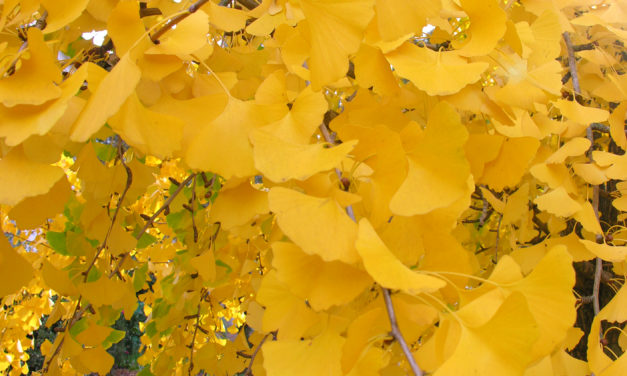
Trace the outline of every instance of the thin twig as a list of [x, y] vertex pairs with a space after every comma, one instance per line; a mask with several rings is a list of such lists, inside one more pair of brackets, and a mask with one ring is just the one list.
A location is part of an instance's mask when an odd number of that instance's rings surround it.
[[[563, 36], [567, 49], [568, 53], [569, 69], [572, 77], [575, 94], [581, 94], [576, 64], [576, 59], [573, 46], [568, 32], [564, 32]], [[599, 298], [599, 293], [602, 271], [602, 259], [598, 257], [595, 260], [595, 270], [592, 296], [593, 308], [595, 316], [599, 313], [600, 309]], [[599, 219], [598, 207], [599, 205], [599, 185], [593, 185], [592, 204], [596, 219]], [[593, 146], [594, 143], [593, 123], [586, 129], [586, 136]], [[600, 235], [597, 235], [597, 241], [600, 242], [604, 238]], [[592, 152], [588, 155], [592, 161]]]
[[[327, 126], [324, 122], [320, 124], [319, 128], [325, 140], [326, 141], [331, 144], [335, 144], [335, 138], [330, 133]], [[348, 216], [355, 222], [357, 222], [352, 205], [348, 205], [345, 210]], [[339, 180], [342, 184], [342, 173], [338, 168], [334, 168], [335, 172]]]
[[267, 339], [272, 333], [267, 333], [262, 339], [259, 344], [258, 344], [251, 357], [250, 358], [249, 363], [247, 367], [244, 372], [244, 375], [250, 376], [254, 375], [252, 373], [252, 367], [258, 353], [264, 343]]
[[576, 94], [581, 94], [580, 86], [576, 66], [576, 58], [574, 52], [573, 46], [568, 32], [564, 32], [562, 35], [566, 45], [568, 53], [568, 58], [569, 68], [571, 75], [573, 83], [573, 88]]
[[391, 334], [401, 347], [405, 356], [409, 363], [412, 371], [415, 376], [422, 376], [423, 372], [417, 364], [410, 349], [405, 340], [398, 326], [395, 311], [392, 302], [390, 294], [390, 290], [383, 287], [381, 287], [391, 327]]
[[500, 213], [497, 227], [496, 234], [495, 247], [494, 245], [495, 251], [495, 258], [494, 262], [495, 264], [498, 260], [498, 254], [500, 238], [500, 230], [503, 217], [502, 213], [501, 215]]
[[199, 0], [191, 5], [188, 9], [186, 13], [180, 14], [170, 20], [152, 35], [151, 38], [152, 42], [158, 44], [159, 42], [159, 38], [162, 36], [174, 26], [182, 21], [189, 16], [197, 11], [201, 7], [206, 4], [210, 0]]
[[184, 181], [180, 183], [178, 187], [170, 196], [158, 210], [149, 218], [144, 226], [136, 236], [135, 234], [135, 238], [139, 240], [148, 229], [152, 225], [154, 221], [159, 215], [162, 212], [171, 204], [174, 199], [183, 189], [196, 175], [196, 172], [187, 177]]
[[123, 154], [122, 141], [118, 140], [119, 143], [118, 148], [118, 156], [121, 163], [125, 169], [127, 176], [126, 184], [124, 189], [118, 200], [116, 209], [115, 209], [110, 225], [103, 241], [87, 269], [83, 272], [84, 276], [83, 281], [84, 283], [87, 279], [90, 271], [96, 262], [103, 250], [107, 247], [107, 243], [113, 229], [124, 199], [132, 183], [133, 177], [131, 169], [125, 164]]
[[204, 296], [205, 292], [203, 288], [201, 291], [201, 295], [200, 300], [197, 307], [196, 319], [195, 326], [190, 347], [190, 364], [188, 370], [188, 372], [189, 376], [191, 376], [194, 368], [193, 359], [194, 352], [195, 340], [199, 326], [200, 326], [200, 314], [201, 304], [204, 298]]
[[196, 177], [195, 175], [192, 181], [192, 194], [190, 207], [191, 209], [191, 214], [193, 233], [193, 240], [195, 244], [198, 240], [198, 230], [196, 226], [195, 219], [195, 212], [194, 212], [196, 197]]
[[[196, 174], [197, 173], [193, 173], [180, 183], [178, 187], [170, 196], [158, 210], [149, 218], [144, 226], [139, 233], [134, 236], [138, 241], [148, 229], [154, 222], [161, 212], [167, 209], [172, 202], [176, 197]], [[121, 267], [129, 253], [124, 253], [120, 258], [117, 263], [115, 269], [108, 275], [111, 277], [116, 274], [118, 274]]]

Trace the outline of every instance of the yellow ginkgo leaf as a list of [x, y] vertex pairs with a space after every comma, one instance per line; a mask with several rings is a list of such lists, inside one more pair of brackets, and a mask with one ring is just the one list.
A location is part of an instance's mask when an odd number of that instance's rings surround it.
[[623, 262], [627, 260], [627, 246], [613, 246], [606, 244], [601, 244], [591, 241], [583, 239], [580, 239], [580, 242], [592, 253], [598, 257], [604, 260], [614, 262]]
[[41, 195], [27, 198], [23, 200], [9, 211], [9, 217], [14, 220], [20, 229], [32, 229], [44, 223], [46, 219], [54, 217], [57, 214], [62, 212], [67, 201], [72, 193], [70, 185], [63, 175], [53, 186], [49, 191]]
[[467, 142], [465, 145], [465, 153], [470, 165], [471, 172], [475, 180], [479, 180], [483, 174], [485, 164], [496, 159], [499, 154], [502, 145], [505, 140], [503, 136], [497, 134], [495, 135], [484, 134], [470, 134]]
[[69, 296], [78, 295], [78, 291], [77, 287], [73, 284], [69, 277], [67, 271], [59, 270], [48, 261], [44, 260], [41, 271], [41, 274], [44, 280], [47, 285], [58, 293], [65, 296]]
[[582, 209], [581, 204], [571, 198], [565, 189], [561, 186], [543, 195], [537, 197], [534, 201], [538, 206], [539, 209], [562, 217], [570, 217]]
[[479, 80], [483, 72], [488, 68], [489, 64], [485, 62], [469, 62], [455, 51], [433, 51], [425, 47], [420, 47], [408, 42], [406, 42], [397, 49], [386, 54], [387, 59], [399, 75], [410, 80], [420, 89], [431, 95], [447, 95], [456, 93], [466, 86]]
[[554, 247], [545, 255], [530, 274], [520, 281], [507, 288], [511, 291], [517, 291], [523, 294], [528, 304], [531, 313], [538, 327], [540, 334], [531, 351], [532, 356], [536, 359], [551, 353], [554, 347], [559, 344], [565, 339], [568, 330], [576, 321], [575, 297], [572, 293], [572, 289], [575, 283], [575, 272], [572, 266], [572, 258], [564, 245]]
[[63, 170], [59, 167], [32, 161], [25, 156], [22, 148], [19, 146], [14, 148], [0, 160], [0, 174], [3, 178], [2, 184], [0, 184], [0, 204], [15, 205], [25, 198], [40, 195], [47, 193], [64, 174]]
[[257, 301], [266, 307], [262, 320], [262, 327], [264, 332], [269, 332], [279, 329], [278, 339], [298, 339], [302, 337], [310, 327], [314, 325], [319, 321], [319, 317], [312, 309], [308, 307], [303, 299], [292, 294], [289, 290], [287, 286], [278, 280], [276, 271], [272, 270], [264, 276], [257, 294]]
[[191, 259], [189, 262], [198, 272], [201, 278], [205, 281], [211, 282], [215, 279], [216, 275], [216, 264], [214, 255], [213, 250], [207, 249], [200, 255]]
[[127, 143], [145, 154], [151, 154], [162, 159], [172, 157], [173, 153], [180, 149], [183, 135], [183, 130], [185, 125], [183, 121], [175, 117], [155, 112], [145, 107], [139, 100], [137, 96], [133, 92], [121, 107], [117, 114], [110, 118], [109, 123], [114, 131], [118, 132]]
[[439, 13], [442, 6], [441, 1], [435, 0], [422, 1], [420, 6], [415, 6], [416, 4], [411, 1], [405, 0], [376, 0], [375, 5], [376, 16], [375, 17], [379, 34], [384, 41], [393, 41], [406, 36], [409, 34], [413, 34], [420, 30], [425, 26], [427, 18], [439, 16]]
[[342, 349], [345, 339], [338, 334], [327, 328], [323, 333], [311, 340], [299, 341], [301, 340], [280, 340], [267, 343], [262, 349], [264, 359], [263, 364], [268, 375], [285, 376], [297, 375], [308, 376], [339, 376], [343, 375], [340, 364]]
[[255, 167], [269, 179], [278, 183], [284, 182], [290, 179], [304, 180], [319, 172], [329, 170], [338, 166], [358, 141], [353, 140], [334, 147], [327, 148], [324, 144], [301, 145], [285, 141], [277, 137], [262, 131], [254, 131], [249, 135], [254, 146]]
[[538, 335], [538, 328], [522, 294], [515, 292], [508, 297], [489, 321], [480, 326], [474, 326], [472, 322], [467, 322], [462, 326], [460, 340], [454, 352], [434, 374], [434, 376], [456, 376], [466, 374], [473, 374], [485, 376], [508, 376], [521, 375], [531, 360], [530, 350]]
[[203, 126], [194, 139], [190, 142], [186, 155], [186, 162], [193, 168], [214, 172], [228, 179], [232, 177], [244, 177], [253, 175], [257, 172], [254, 166], [253, 149], [249, 141], [249, 133], [263, 122], [255, 113], [257, 106], [252, 102], [245, 102], [234, 98], [230, 98], [226, 107], [218, 117]]
[[34, 273], [31, 264], [14, 250], [4, 235], [2, 235], [0, 241], [0, 296], [4, 297], [4, 296], [18, 292], [22, 287], [26, 287], [33, 277]]
[[75, 338], [78, 342], [86, 346], [91, 347], [95, 347], [100, 345], [104, 342], [114, 329], [107, 326], [98, 325], [92, 322], [91, 322], [87, 328], [76, 335]]
[[[117, 56], [124, 56], [135, 43], [143, 37], [147, 39], [145, 28], [143, 22], [140, 17], [140, 7], [137, 2], [129, 1], [122, 1], [112, 4], [115, 6], [106, 20], [107, 24], [107, 31], [115, 46]], [[99, 9], [98, 14], [105, 13]], [[92, 1], [90, 7], [95, 3]]]
[[567, 142], [559, 149], [546, 159], [545, 163], [550, 164], [558, 164], [562, 163], [569, 157], [579, 156], [584, 154], [590, 147], [591, 143], [587, 138], [579, 137], [575, 137]]
[[555, 106], [561, 111], [562, 115], [581, 124], [589, 124], [595, 122], [602, 122], [608, 120], [609, 114], [607, 110], [596, 108], [583, 106], [575, 101], [571, 101], [560, 99], [555, 102]]
[[606, 182], [608, 179], [603, 170], [599, 168], [596, 164], [590, 163], [579, 163], [572, 166], [575, 173], [577, 175], [589, 184], [598, 185]]
[[243, 225], [253, 218], [257, 215], [269, 212], [268, 203], [268, 193], [253, 188], [247, 179], [240, 184], [230, 189], [222, 189], [211, 207], [210, 217], [213, 221], [220, 222], [222, 227], [227, 230], [237, 226]]
[[89, 0], [41, 0], [40, 2], [47, 12], [46, 25], [44, 29], [45, 33], [51, 33], [60, 29], [67, 25], [79, 17], [85, 9]]
[[[146, 50], [146, 54], [160, 54], [183, 55], [190, 54], [203, 47], [207, 42], [207, 35], [209, 31], [209, 16], [202, 10], [198, 10], [187, 17], [176, 25], [176, 29], [171, 30], [159, 39], [159, 44]], [[228, 10], [229, 8], [220, 7]]]
[[31, 27], [27, 31], [29, 52], [30, 56], [21, 60], [21, 67], [13, 74], [7, 77], [0, 78], [0, 102], [6, 106], [11, 107], [17, 105], [40, 105], [46, 102], [59, 97], [62, 92], [58, 85], [62, 80], [61, 72], [57, 65], [57, 61], [51, 49], [46, 45], [42, 31], [35, 27]]
[[463, 148], [468, 136], [466, 129], [461, 123], [459, 116], [453, 107], [443, 101], [434, 108], [430, 114], [426, 130], [419, 140], [408, 153], [409, 170], [407, 177], [390, 201], [390, 208], [393, 213], [406, 216], [420, 214], [424, 214], [436, 209], [448, 206], [468, 192], [469, 188], [467, 183], [470, 173], [469, 165]]
[[77, 362], [81, 363], [79, 367], [83, 367], [88, 370], [103, 375], [108, 374], [114, 363], [114, 358], [102, 346], [91, 348], [87, 348], [83, 350], [75, 357], [71, 359], [71, 363]]
[[610, 133], [612, 138], [616, 144], [624, 150], [627, 150], [627, 138], [625, 132], [625, 122], [627, 114], [627, 101], [624, 101], [617, 107], [613, 111], [609, 118], [610, 129]]
[[270, 190], [268, 197], [270, 210], [276, 214], [278, 224], [282, 231], [307, 254], [320, 256], [324, 261], [341, 261], [352, 264], [358, 260], [358, 255], [355, 249], [355, 241], [357, 237], [357, 224], [352, 221], [345, 212], [333, 199], [312, 197], [293, 190], [280, 187], [275, 187]]
[[273, 253], [272, 265], [277, 269], [277, 278], [283, 282], [297, 296], [306, 299], [312, 308], [317, 311], [323, 310], [335, 305], [340, 305], [348, 303], [374, 282], [366, 273], [359, 269], [338, 261], [325, 262], [318, 256], [309, 256], [292, 243], [278, 242], [272, 245]]
[[218, 5], [218, 4], [211, 2], [209, 4], [209, 10], [211, 18], [211, 23], [217, 28], [226, 32], [236, 32], [246, 27], [246, 22], [248, 18], [247, 14], [241, 10]]
[[518, 184], [525, 173], [529, 164], [535, 155], [540, 143], [537, 139], [529, 137], [524, 137], [520, 138], [510, 138], [505, 141], [502, 146], [498, 157], [485, 165], [483, 174], [477, 183], [486, 184], [498, 191], [502, 190], [506, 187], [512, 187]]
[[602, 234], [603, 232], [596, 214], [595, 213], [591, 203], [587, 201], [583, 201], [581, 210], [574, 214], [574, 218], [581, 223], [585, 230], [589, 231], [595, 234]]
[[[68, 121], [73, 121], [74, 117], [73, 113], [79, 111], [82, 105], [80, 98], [75, 96], [83, 84], [87, 77], [88, 71], [93, 65], [92, 63], [87, 63], [82, 66], [59, 86], [62, 92], [60, 97], [56, 99], [37, 106], [23, 105], [11, 107], [0, 106], [0, 118], [2, 118], [2, 122], [0, 122], [0, 137], [5, 137], [5, 143], [11, 146], [19, 144], [33, 135], [42, 135], [54, 128], [55, 124]], [[67, 133], [64, 129], [62, 133]]]
[[453, 42], [454, 47], [459, 48], [459, 54], [468, 57], [485, 55], [491, 52], [505, 33], [506, 27], [507, 16], [496, 0], [460, 0], [461, 6], [470, 19], [470, 26], [466, 32], [470, 36], [464, 41], [459, 43]]
[[404, 265], [393, 255], [380, 238], [370, 223], [366, 218], [362, 218], [359, 223], [359, 232], [355, 245], [366, 270], [373, 278], [377, 283], [386, 288], [395, 289], [399, 289], [412, 294], [423, 292], [433, 292], [447, 285], [443, 280], [413, 271]]
[[90, 98], [81, 114], [72, 128], [70, 136], [71, 140], [78, 142], [84, 142], [102, 127], [110, 116], [114, 115], [134, 90], [141, 77], [141, 72], [127, 52], [105, 77]]
[[356, 82], [362, 87], [372, 87], [374, 92], [383, 95], [392, 95], [399, 89], [396, 79], [391, 71], [390, 66], [384, 55], [378, 48], [362, 44], [353, 61], [355, 65], [355, 74]]
[[309, 41], [311, 46], [309, 64], [313, 89], [317, 91], [324, 85], [334, 82], [344, 76], [348, 69], [348, 56], [358, 50], [363, 36], [363, 32], [374, 14], [373, 7], [373, 0], [303, 0], [301, 4], [303, 13], [307, 20]]

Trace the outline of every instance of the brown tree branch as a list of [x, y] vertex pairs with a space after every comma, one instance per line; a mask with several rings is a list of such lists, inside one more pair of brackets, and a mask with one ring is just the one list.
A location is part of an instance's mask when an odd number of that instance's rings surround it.
[[103, 250], [107, 247], [107, 243], [110, 236], [114, 227], [117, 217], [122, 206], [123, 201], [132, 183], [133, 177], [131, 169], [128, 167], [124, 161], [122, 142], [119, 138], [118, 141], [118, 157], [121, 163], [125, 169], [127, 176], [126, 184], [124, 189], [118, 200], [117, 205], [115, 210], [109, 227], [102, 244], [99, 248], [87, 269], [83, 273], [83, 282], [86, 282], [89, 273], [91, 269], [92, 269]]
[[[569, 67], [575, 92], [575, 100], [577, 95], [581, 95], [581, 91], [576, 64], [576, 58], [574, 52], [574, 48], [568, 32], [563, 32], [563, 38], [567, 47]], [[602, 259], [598, 257], [595, 260], [595, 271], [592, 296], [593, 304], [593, 308], [595, 316], [599, 313], [600, 309], [599, 300], [599, 293], [602, 271]], [[598, 209], [599, 203], [599, 186], [594, 184], [593, 191], [592, 204], [596, 219], [599, 219]], [[594, 142], [593, 125], [590, 125], [586, 131], [586, 136], [593, 146]], [[602, 235], [597, 235], [597, 242], [602, 241], [603, 237]], [[590, 158], [592, 161], [591, 152], [590, 154]]]
[[201, 291], [201, 295], [200, 300], [197, 307], [196, 320], [193, 334], [192, 339], [190, 346], [190, 364], [188, 370], [188, 375], [191, 376], [193, 371], [194, 366], [193, 359], [194, 352], [195, 340], [200, 324], [200, 314], [201, 304], [204, 298], [204, 293], [205, 295], [204, 287]]
[[405, 356], [409, 362], [412, 372], [414, 376], [422, 376], [423, 372], [417, 364], [410, 349], [405, 340], [398, 326], [396, 315], [393, 306], [390, 294], [390, 290], [383, 287], [381, 287], [391, 327], [391, 334], [401, 347]]
[[261, 348], [267, 339], [272, 333], [271, 331], [271, 333], [267, 333], [261, 340], [259, 344], [257, 346], [253, 353], [250, 357], [249, 363], [247, 367], [244, 371], [244, 375], [248, 376], [252, 376], [252, 367], [258, 353]]

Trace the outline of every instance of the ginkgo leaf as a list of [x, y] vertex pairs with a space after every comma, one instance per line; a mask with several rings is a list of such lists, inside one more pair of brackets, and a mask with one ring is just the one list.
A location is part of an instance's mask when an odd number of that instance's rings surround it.
[[319, 318], [315, 312], [307, 306], [304, 300], [296, 296], [290, 292], [287, 286], [278, 280], [276, 271], [272, 270], [264, 276], [257, 294], [257, 300], [261, 305], [265, 305], [266, 309], [263, 315], [262, 327], [264, 332], [268, 332], [279, 329], [278, 338], [293, 339], [295, 340], [302, 337], [308, 329], [318, 322]]
[[627, 114], [627, 101], [621, 103], [618, 107], [617, 106], [609, 117], [610, 131], [611, 136], [615, 143], [625, 151], [627, 148], [627, 137], [625, 133], [625, 121]]
[[555, 346], [563, 341], [567, 334], [567, 330], [573, 325], [576, 319], [575, 298], [571, 291], [575, 283], [575, 272], [572, 266], [572, 258], [564, 245], [551, 248], [529, 275], [509, 288], [512, 291], [521, 292], [525, 298], [539, 330], [539, 339], [534, 343], [531, 353], [536, 359], [542, 356], [550, 354]]
[[585, 230], [589, 231], [595, 234], [602, 234], [603, 231], [600, 225], [599, 220], [590, 202], [584, 200], [581, 210], [575, 213], [574, 217], [577, 221], [581, 223]]
[[22, 288], [27, 286], [34, 276], [33, 269], [30, 263], [23, 257], [16, 252], [8, 241], [5, 236], [2, 235], [0, 241], [0, 296], [4, 297], [4, 296], [18, 292]]
[[478, 183], [486, 184], [495, 190], [500, 191], [507, 186], [511, 187], [517, 185], [526, 171], [527, 167], [535, 155], [540, 145], [538, 139], [527, 137], [520, 138], [509, 138], [505, 140], [502, 146], [498, 157], [485, 165], [483, 174]]
[[398, 90], [398, 85], [388, 62], [382, 52], [378, 49], [365, 44], [362, 44], [353, 61], [355, 65], [355, 77], [358, 84], [363, 87], [373, 87], [373, 91], [380, 94], [387, 95], [391, 95]]
[[79, 17], [85, 9], [89, 0], [77, 0], [79, 1], [71, 0], [62, 1], [56, 0], [41, 0], [40, 2], [47, 12], [46, 23], [44, 30], [47, 33], [51, 33], [64, 27]]
[[424, 214], [436, 209], [450, 205], [468, 191], [467, 181], [470, 173], [470, 169], [464, 153], [463, 146], [468, 136], [466, 129], [462, 126], [459, 116], [451, 106], [443, 102], [435, 107], [430, 114], [426, 130], [423, 136], [408, 154], [409, 171], [407, 177], [390, 201], [390, 208], [394, 214], [407, 215]]
[[277, 278], [287, 285], [290, 290], [296, 295], [306, 299], [312, 308], [317, 311], [324, 310], [334, 305], [340, 305], [348, 303], [365, 289], [374, 281], [363, 271], [339, 261], [325, 262], [318, 256], [311, 256], [306, 254], [295, 245], [291, 243], [277, 242], [272, 245], [273, 253], [273, 265], [277, 270]]
[[470, 35], [466, 40], [460, 43], [454, 42], [453, 45], [459, 49], [459, 54], [468, 57], [485, 55], [492, 51], [498, 42], [505, 34], [507, 15], [501, 8], [497, 0], [460, 0], [461, 6], [470, 19], [470, 26], [466, 32]]
[[248, 181], [243, 181], [242, 183], [230, 189], [223, 189], [215, 200], [211, 209], [211, 219], [222, 224], [220, 225], [226, 229], [245, 224], [259, 214], [267, 213], [269, 211], [268, 202], [268, 193], [254, 189]]
[[54, 217], [57, 214], [62, 212], [72, 192], [70, 185], [63, 175], [52, 187], [48, 192], [37, 196], [27, 198], [23, 200], [9, 211], [9, 217], [16, 221], [17, 225], [22, 229], [32, 229], [42, 224], [46, 219]]
[[284, 182], [290, 179], [304, 180], [321, 171], [328, 170], [339, 165], [340, 162], [353, 148], [357, 141], [349, 141], [335, 147], [327, 148], [322, 144], [301, 145], [284, 141], [279, 138], [262, 131], [254, 131], [249, 135], [254, 146], [255, 167], [268, 178], [277, 183]]
[[541, 196], [537, 197], [533, 202], [537, 204], [539, 209], [563, 217], [569, 217], [581, 210], [581, 204], [571, 198], [564, 188], [561, 186]]
[[245, 28], [248, 17], [246, 13], [241, 10], [223, 6], [220, 6], [210, 1], [209, 10], [211, 18], [211, 23], [220, 29], [226, 32], [235, 32]]
[[72, 128], [70, 135], [71, 140], [78, 142], [84, 142], [102, 127], [110, 116], [114, 115], [134, 90], [141, 77], [141, 72], [127, 52], [114, 67], [105, 77], [90, 98], [81, 114]]
[[488, 63], [482, 62], [469, 62], [454, 51], [433, 51], [425, 47], [420, 47], [408, 42], [406, 42], [397, 49], [386, 54], [387, 59], [399, 75], [410, 80], [420, 89], [431, 95], [447, 95], [456, 93], [466, 86], [479, 80], [482, 74], [488, 67]]
[[254, 166], [253, 149], [249, 141], [249, 133], [261, 124], [262, 119], [255, 115], [256, 105], [251, 102], [245, 102], [234, 98], [230, 98], [226, 107], [220, 115], [209, 123], [202, 126], [195, 139], [191, 140], [186, 155], [186, 160], [190, 167], [214, 172], [228, 179], [234, 176], [241, 177], [254, 175], [256, 171]]
[[592, 253], [598, 257], [604, 260], [614, 262], [622, 262], [626, 261], [627, 257], [627, 246], [613, 246], [606, 244], [601, 244], [591, 241], [583, 239], [580, 239], [580, 242]]
[[324, 85], [334, 82], [345, 75], [348, 69], [348, 56], [358, 50], [363, 36], [363, 32], [373, 15], [373, 0], [303, 0], [301, 4], [303, 13], [307, 20], [311, 48], [310, 52], [309, 65], [313, 89], [317, 91]]
[[412, 271], [398, 260], [390, 251], [382, 241], [372, 226], [366, 218], [362, 218], [359, 223], [359, 232], [355, 245], [366, 270], [373, 278], [377, 283], [386, 288], [395, 289], [399, 289], [412, 294], [423, 292], [433, 292], [443, 287], [447, 284], [438, 278]]
[[465, 150], [472, 174], [475, 180], [479, 180], [483, 174], [485, 164], [496, 159], [506, 138], [500, 135], [476, 134], [470, 134], [467, 142], [465, 145]]
[[[159, 39], [159, 44], [150, 48], [145, 51], [146, 54], [161, 54], [184, 55], [192, 53], [203, 47], [207, 42], [207, 35], [209, 31], [209, 16], [202, 10], [198, 10], [187, 17], [182, 21], [176, 24], [176, 29], [171, 30]], [[219, 7], [225, 9], [230, 8]]]
[[584, 154], [590, 147], [591, 143], [587, 138], [575, 137], [567, 142], [554, 153], [545, 160], [545, 163], [550, 164], [557, 164], [562, 163], [569, 157], [579, 156]]
[[411, 34], [415, 33], [423, 27], [426, 23], [427, 17], [438, 17], [441, 7], [441, 1], [430, 0], [421, 2], [420, 7], [415, 6], [415, 4], [407, 0], [376, 0], [375, 5], [376, 16], [375, 17], [379, 34], [384, 41], [393, 41]]
[[571, 101], [560, 99], [555, 102], [555, 106], [560, 110], [563, 116], [582, 124], [589, 124], [595, 122], [601, 122], [605, 121], [609, 118], [609, 114], [607, 110], [596, 108], [583, 106], [575, 101]]
[[212, 250], [205, 250], [201, 255], [195, 257], [190, 260], [190, 265], [196, 269], [203, 280], [212, 282], [216, 276], [216, 264], [214, 254]]
[[64, 174], [63, 170], [59, 167], [32, 161], [25, 156], [21, 147], [15, 147], [8, 152], [0, 161], [0, 174], [3, 178], [3, 182], [0, 185], [0, 204], [15, 205], [25, 198], [44, 194], [50, 190], [54, 185]]
[[34, 27], [30, 27], [27, 32], [30, 57], [27, 59], [23, 58], [21, 61], [21, 67], [13, 74], [7, 77], [0, 78], [0, 102], [8, 107], [19, 105], [39, 105], [59, 97], [63, 91], [58, 86], [62, 80], [61, 72], [57, 65], [57, 61], [51, 49], [46, 45], [42, 31]]
[[183, 121], [175, 117], [151, 111], [143, 105], [135, 94], [131, 94], [119, 110], [116, 115], [110, 118], [108, 122], [114, 131], [118, 132], [128, 144], [136, 148], [140, 151], [146, 154], [151, 154], [162, 159], [172, 157], [173, 153], [180, 149], [183, 135], [184, 123]]
[[[129, 1], [121, 1], [115, 4], [106, 20], [107, 24], [106, 26], [108, 34], [114, 43], [117, 56], [123, 56], [129, 51], [131, 47], [143, 37], [147, 39], [144, 25], [140, 17], [140, 7], [137, 2]], [[99, 9], [99, 14], [105, 13]], [[90, 2], [91, 6], [94, 2]]]
[[[341, 261], [352, 264], [358, 260], [358, 255], [354, 244], [357, 237], [357, 224], [350, 219], [346, 213], [333, 199], [312, 197], [293, 190], [280, 187], [273, 187], [268, 194], [270, 210], [276, 213], [278, 224], [282, 231], [307, 254], [320, 256], [324, 261]], [[309, 231], [315, 227], [316, 231]]]
[[90, 371], [93, 372], [104, 375], [108, 374], [114, 363], [114, 358], [102, 346], [91, 348], [86, 348], [70, 361], [75, 362], [80, 362], [81, 366]]
[[78, 291], [77, 287], [73, 284], [69, 277], [67, 271], [59, 270], [48, 261], [44, 260], [41, 271], [42, 276], [47, 284], [53, 289], [60, 294], [67, 296], [77, 295]]
[[515, 292], [506, 299], [492, 318], [484, 324], [476, 327], [470, 322], [464, 323], [461, 330], [461, 336], [455, 351], [433, 375], [437, 376], [471, 374], [490, 376], [499, 376], [518, 375], [522, 374], [527, 365], [531, 361], [530, 350], [538, 335], [538, 329], [523, 295]]
[[262, 349], [264, 358], [264, 368], [269, 375], [284, 376], [298, 375], [307, 376], [317, 376], [321, 375], [330, 376], [339, 376], [343, 375], [340, 364], [341, 354], [341, 350], [345, 340], [344, 338], [330, 330], [328, 330], [311, 340], [302, 341], [296, 340], [280, 340], [267, 343]]
[[608, 179], [603, 170], [593, 163], [589, 163], [585, 164], [583, 163], [573, 164], [573, 171], [585, 181], [590, 184], [597, 185], [605, 183]]
[[59, 86], [62, 93], [57, 99], [47, 102], [39, 106], [20, 106], [8, 107], [0, 106], [0, 116], [3, 120], [0, 123], [0, 137], [5, 137], [5, 143], [10, 146], [19, 144], [31, 136], [36, 134], [41, 135], [45, 134], [53, 129], [58, 121], [61, 122], [65, 120], [69, 121], [73, 121], [73, 113], [80, 108], [80, 98], [75, 97], [87, 76], [91, 63], [87, 63], [82, 66]]

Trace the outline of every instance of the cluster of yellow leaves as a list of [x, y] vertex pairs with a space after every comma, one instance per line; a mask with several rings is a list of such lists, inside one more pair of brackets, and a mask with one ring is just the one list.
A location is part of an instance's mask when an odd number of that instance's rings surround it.
[[[0, 200], [3, 229], [11, 241], [0, 239], [1, 369], [14, 376], [29, 372], [25, 350], [34, 346], [31, 334], [45, 314], [60, 333], [39, 347], [46, 359], [39, 375], [108, 374], [115, 361], [106, 350], [125, 335], [111, 327], [121, 314], [128, 320], [139, 308], [147, 317], [141, 328], [143, 375], [251, 372], [255, 375], [397, 375], [409, 371], [407, 356], [413, 356], [420, 368], [435, 375], [621, 375], [627, 373], [627, 338], [623, 331], [610, 349], [600, 324], [627, 322], [627, 296], [623, 286], [595, 317], [586, 340], [575, 326], [577, 312], [574, 263], [600, 258], [623, 285], [627, 259], [623, 210], [627, 212], [627, 166], [625, 124], [627, 109], [627, 8], [623, 1], [549, 0], [277, 0], [249, 1], [93, 0], [69, 1], [5, 0], [0, 11]], [[406, 354], [390, 336], [392, 308], [410, 350]], [[100, 48], [80, 35], [89, 30], [107, 30], [106, 43]], [[570, 33], [578, 58], [570, 68], [562, 33]], [[570, 355], [579, 341], [587, 341], [587, 362]], [[392, 307], [385, 305], [381, 289], [392, 291]], [[598, 186], [609, 191], [599, 209]]]

